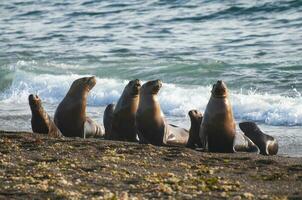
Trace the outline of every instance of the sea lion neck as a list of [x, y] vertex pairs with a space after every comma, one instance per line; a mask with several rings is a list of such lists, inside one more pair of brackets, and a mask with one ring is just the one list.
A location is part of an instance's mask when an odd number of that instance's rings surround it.
[[149, 94], [143, 94], [142, 96], [142, 93], [139, 97], [139, 108], [137, 109], [141, 110], [145, 110], [150, 108], [159, 106], [158, 98], [157, 95]]
[[229, 96], [225, 93], [226, 94], [218, 94], [212, 93], [212, 97], [217, 98], [226, 98]]
[[84, 87], [79, 90], [79, 89], [76, 90], [72, 87], [71, 87], [66, 96], [72, 97], [75, 98], [86, 99], [90, 90], [89, 89]]

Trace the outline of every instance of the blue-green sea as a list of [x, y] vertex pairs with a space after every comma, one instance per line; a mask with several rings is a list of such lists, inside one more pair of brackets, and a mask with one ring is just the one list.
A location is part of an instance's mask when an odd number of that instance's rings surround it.
[[98, 82], [90, 93], [88, 101], [88, 115], [101, 124], [105, 105], [117, 101], [125, 85], [129, 80], [138, 78], [144, 82], [155, 79], [161, 79], [164, 83], [159, 95], [161, 107], [168, 121], [186, 128], [191, 125], [187, 114], [190, 109], [197, 109], [203, 112], [210, 96], [211, 85], [218, 80], [224, 80], [228, 86], [235, 118], [238, 123], [247, 120], [256, 121], [263, 131], [277, 138], [279, 142], [279, 154], [290, 156], [302, 156], [302, 0], [230, 0], [226, 1], [218, 0], [127, 0], [123, 1], [109, 0], [4, 0], [0, 2], [0, 130], [31, 130], [30, 122], [31, 114], [28, 104], [28, 95], [36, 92], [42, 99], [45, 108], [52, 117], [58, 104], [65, 95], [73, 80], [88, 75], [95, 75]]

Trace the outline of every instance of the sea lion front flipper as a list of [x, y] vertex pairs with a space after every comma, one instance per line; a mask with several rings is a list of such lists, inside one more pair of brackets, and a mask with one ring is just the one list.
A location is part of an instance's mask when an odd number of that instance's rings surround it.
[[[199, 131], [199, 136], [200, 140], [201, 148], [206, 149], [204, 150], [208, 149], [208, 145], [207, 147], [208, 142], [208, 138], [205, 131]], [[204, 128], [205, 127], [207, 126], [202, 127], [201, 125], [200, 128], [200, 129]]]
[[276, 155], [278, 151], [278, 144], [277, 140], [273, 137], [262, 132], [258, 126], [253, 122], [241, 122], [243, 123], [239, 123], [239, 126], [246, 136], [258, 146], [260, 150], [260, 153], [264, 155]]
[[88, 117], [87, 117], [85, 122], [84, 125], [84, 131], [83, 138], [92, 138], [90, 137], [98, 138], [103, 136], [105, 131], [104, 132], [104, 128], [99, 125], [94, 121]]
[[48, 136], [55, 138], [62, 138], [64, 137], [60, 130], [59, 130], [55, 124], [51, 119], [49, 115], [48, 114], [49, 124], [50, 124], [49, 129]]
[[237, 132], [235, 136], [234, 143], [234, 147], [233, 145], [234, 151], [235, 152], [249, 152], [260, 153], [260, 151], [258, 147], [247, 137], [242, 133], [241, 132]]

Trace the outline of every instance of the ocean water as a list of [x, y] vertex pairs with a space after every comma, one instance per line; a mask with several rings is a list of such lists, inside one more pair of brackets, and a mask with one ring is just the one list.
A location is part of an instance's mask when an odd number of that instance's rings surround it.
[[129, 80], [138, 78], [143, 81], [162, 79], [164, 83], [159, 95], [161, 106], [169, 122], [188, 128], [190, 123], [187, 113], [191, 109], [197, 109], [203, 112], [210, 96], [211, 85], [220, 79], [225, 81], [228, 86], [234, 113], [237, 123], [247, 120], [256, 121], [263, 131], [277, 138], [279, 142], [279, 154], [289, 156], [302, 156], [302, 0], [231, 0], [227, 1], [215, 0], [152, 0], [148, 1], [134, 0], [117, 1], [95, 0], [12, 0], [0, 2], [0, 130], [30, 130], [30, 119], [31, 115], [27, 100], [30, 93], [36, 93], [42, 98], [44, 107], [52, 117], [56, 107], [65, 95], [73, 80], [84, 76], [93, 75], [97, 76], [97, 84], [91, 92], [88, 101], [88, 115], [101, 124], [105, 105], [117, 101], [124, 87]]

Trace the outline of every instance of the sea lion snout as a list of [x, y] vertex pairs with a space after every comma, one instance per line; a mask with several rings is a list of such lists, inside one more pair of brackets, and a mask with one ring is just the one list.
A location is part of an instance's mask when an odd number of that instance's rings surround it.
[[37, 95], [31, 94], [29, 96], [29, 100], [32, 101], [39, 100], [39, 97]]
[[155, 80], [154, 83], [153, 92], [154, 94], [158, 93], [159, 89], [160, 90], [162, 86], [162, 81], [158, 79], [159, 80]]
[[41, 100], [40, 99], [37, 95], [31, 94], [30, 94], [28, 98], [30, 106], [34, 106], [35, 104], [35, 106], [40, 105]]
[[225, 83], [221, 80], [219, 80], [215, 83], [217, 84], [214, 84], [211, 92], [214, 97], [221, 97], [223, 98], [227, 96], [227, 87]]
[[138, 94], [140, 90], [141, 86], [141, 81], [138, 79], [134, 79], [136, 80], [131, 81], [133, 86], [132, 89], [133, 87], [133, 92], [134, 94]]
[[135, 83], [135, 87], [138, 88], [142, 87], [141, 86], [141, 81], [137, 79], [136, 79]]
[[87, 78], [87, 83], [89, 87], [90, 91], [96, 84], [96, 77], [94, 76], [90, 77]]
[[158, 79], [159, 80], [155, 80], [149, 81], [143, 84], [140, 91], [141, 94], [149, 95], [153, 95], [157, 94], [160, 89], [161, 89], [162, 85], [162, 81]]
[[202, 113], [197, 110], [190, 110], [188, 113], [189, 116], [192, 122], [192, 120], [196, 121], [200, 121], [200, 123], [203, 117]]

